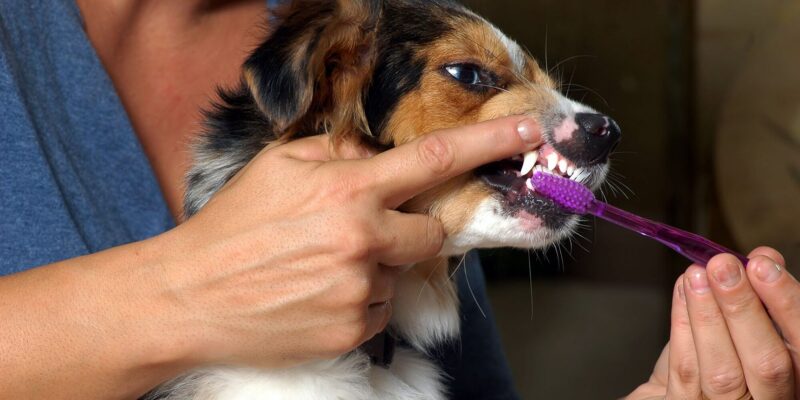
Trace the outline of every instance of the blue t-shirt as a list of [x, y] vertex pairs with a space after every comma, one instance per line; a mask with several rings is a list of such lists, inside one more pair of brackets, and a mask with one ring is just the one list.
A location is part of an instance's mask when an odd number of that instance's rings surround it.
[[[112, 84], [84, 31], [80, 13], [73, 0], [2, 0], [0, 4], [0, 275], [7, 275], [44, 264], [88, 254], [119, 245], [145, 239], [171, 229], [174, 224], [152, 170]], [[463, 334], [459, 343], [442, 347], [435, 355], [452, 379], [451, 390], [455, 399], [517, 399], [485, 295], [485, 284], [477, 255], [470, 253], [465, 266], [475, 298], [469, 292], [463, 274], [459, 274], [459, 292], [462, 303]], [[488, 314], [484, 318], [477, 304]]]

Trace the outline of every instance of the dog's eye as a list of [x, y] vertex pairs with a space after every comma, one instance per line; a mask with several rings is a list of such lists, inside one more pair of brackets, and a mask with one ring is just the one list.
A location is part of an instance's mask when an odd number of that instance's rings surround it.
[[481, 75], [481, 71], [478, 66], [471, 64], [456, 64], [452, 65], [449, 65], [445, 67], [446, 72], [454, 79], [464, 84], [473, 85], [482, 84]]
[[491, 88], [498, 88], [498, 81], [494, 74], [474, 64], [468, 63], [458, 63], [443, 66], [443, 73], [462, 84], [471, 90], [482, 92]]

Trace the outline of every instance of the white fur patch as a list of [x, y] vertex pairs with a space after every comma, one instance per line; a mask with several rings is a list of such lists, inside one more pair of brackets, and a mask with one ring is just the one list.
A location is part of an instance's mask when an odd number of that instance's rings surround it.
[[412, 350], [398, 348], [390, 369], [372, 366], [367, 355], [360, 352], [355, 352], [335, 360], [314, 362], [286, 370], [266, 371], [249, 368], [220, 367], [197, 370], [149, 394], [146, 398], [157, 398], [162, 400], [364, 400], [445, 399], [445, 389], [441, 374], [432, 362]]
[[526, 61], [526, 56], [520, 46], [516, 42], [509, 38], [500, 30], [492, 25], [490, 25], [500, 41], [507, 48], [508, 55], [512, 62], [512, 63], [516, 70], [514, 72], [522, 74], [524, 70]]
[[[393, 309], [391, 328], [413, 346], [421, 351], [425, 351], [442, 342], [456, 338], [460, 329], [460, 323], [457, 294], [452, 281], [437, 282], [437, 285], [448, 285], [444, 287], [433, 287], [423, 277], [416, 273], [406, 272], [399, 277], [396, 287], [396, 295], [392, 301]], [[446, 260], [439, 268], [448, 268]]]
[[584, 104], [575, 101], [566, 97], [560, 93], [556, 90], [550, 89], [555, 99], [557, 100], [562, 113], [567, 116], [573, 116], [577, 113], [597, 113], [597, 111], [590, 107]]
[[370, 382], [374, 389], [373, 399], [410, 400], [446, 400], [446, 396], [442, 373], [432, 362], [413, 350], [397, 348], [393, 362], [388, 370], [380, 367], [373, 367], [370, 372]]
[[525, 229], [524, 222], [519, 218], [507, 215], [503, 211], [503, 207], [498, 199], [489, 196], [477, 208], [472, 218], [463, 231], [449, 237], [445, 243], [440, 255], [453, 255], [462, 254], [467, 251], [474, 248], [511, 247], [526, 248], [541, 248], [565, 237], [571, 233], [578, 222], [578, 217], [570, 218], [560, 231], [555, 231], [542, 227], [533, 230]]

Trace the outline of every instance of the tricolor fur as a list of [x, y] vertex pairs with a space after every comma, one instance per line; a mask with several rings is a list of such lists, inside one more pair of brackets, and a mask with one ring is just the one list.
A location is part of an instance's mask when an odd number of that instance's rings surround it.
[[620, 136], [613, 121], [558, 93], [555, 83], [531, 56], [491, 24], [452, 0], [296, 0], [278, 12], [279, 25], [244, 63], [241, 86], [221, 92], [221, 101], [207, 115], [207, 129], [194, 147], [194, 165], [188, 177], [185, 210], [190, 217], [264, 146], [305, 136], [327, 134], [333, 142], [355, 140], [381, 151], [410, 141], [433, 130], [461, 126], [508, 115], [525, 114], [537, 119], [548, 142], [535, 152], [494, 163], [451, 180], [413, 199], [401, 207], [405, 211], [431, 214], [442, 221], [448, 238], [440, 257], [417, 265], [400, 277], [390, 329], [412, 346], [400, 349], [390, 369], [372, 366], [359, 350], [335, 360], [323, 360], [285, 370], [265, 371], [233, 367], [208, 368], [171, 381], [148, 395], [150, 399], [208, 399], [231, 400], [298, 399], [445, 399], [447, 393], [438, 367], [424, 355], [442, 341], [457, 339], [459, 330], [458, 305], [446, 258], [474, 248], [509, 246], [524, 248], [542, 248], [568, 235], [578, 221], [525, 185], [530, 169], [558, 172], [593, 188], [601, 183], [607, 170], [607, 156]]

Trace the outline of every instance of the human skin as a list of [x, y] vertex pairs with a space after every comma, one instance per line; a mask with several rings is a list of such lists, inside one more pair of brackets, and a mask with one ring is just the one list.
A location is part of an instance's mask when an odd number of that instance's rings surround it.
[[[440, 250], [444, 235], [438, 220], [393, 211], [400, 203], [442, 181], [492, 161], [530, 150], [541, 141], [537, 126], [523, 117], [511, 117], [456, 130], [440, 131], [376, 156], [345, 143], [334, 151], [326, 137], [309, 138], [264, 150], [219, 192], [197, 215], [170, 231], [153, 238], [0, 278], [0, 398], [29, 399], [133, 399], [160, 383], [193, 368], [222, 363], [272, 368], [287, 367], [309, 359], [334, 357], [351, 350], [383, 328], [390, 317], [396, 266], [430, 258]], [[200, 125], [200, 109], [213, 97], [215, 85], [237, 82], [241, 61], [259, 39], [257, 24], [264, 22], [264, 1], [112, 1], [78, 0], [88, 35], [115, 85], [175, 217], [180, 215], [183, 175], [188, 164], [184, 147]]]
[[693, 265], [676, 281], [673, 293], [670, 341], [663, 351], [649, 380], [625, 399], [629, 400], [652, 399], [740, 399], [748, 393], [755, 399], [800, 399], [800, 283], [787, 271], [784, 258], [775, 249], [760, 246], [748, 255], [749, 261], [746, 270], [732, 255], [719, 255], [713, 258], [706, 269]]
[[537, 126], [528, 118], [510, 117], [463, 128], [436, 132], [368, 159], [363, 151], [346, 145], [333, 158], [327, 137], [307, 138], [262, 151], [194, 217], [172, 230], [154, 238], [0, 278], [0, 398], [30, 399], [132, 399], [159, 383], [192, 368], [223, 363], [271, 368], [286, 367], [311, 359], [331, 358], [351, 350], [384, 328], [388, 322], [397, 266], [430, 258], [439, 252], [444, 236], [440, 223], [425, 215], [404, 214], [393, 210], [410, 197], [478, 166], [534, 148], [540, 140]]
[[187, 146], [202, 125], [201, 109], [208, 109], [218, 87], [232, 87], [239, 83], [242, 64], [249, 53], [265, 38], [268, 13], [265, 0], [186, 0], [174, 1], [152, 0], [77, 0], [88, 36], [113, 83], [139, 140], [149, 160], [171, 212], [177, 218], [182, 214], [183, 180], [191, 163]]

